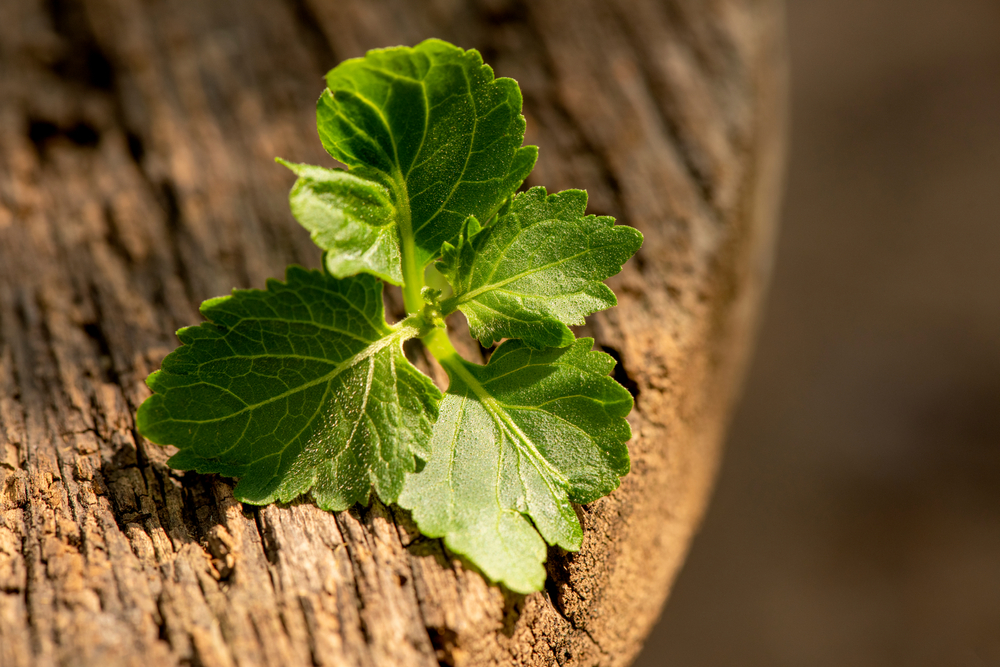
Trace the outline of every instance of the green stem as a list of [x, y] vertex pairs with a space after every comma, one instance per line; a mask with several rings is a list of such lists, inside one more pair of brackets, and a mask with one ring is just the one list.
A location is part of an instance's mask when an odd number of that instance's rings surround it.
[[423, 300], [421, 296], [421, 290], [424, 286], [423, 267], [417, 264], [414, 234], [412, 228], [411, 212], [406, 184], [401, 174], [397, 173], [395, 179], [397, 222], [400, 236], [401, 268], [404, 282], [403, 289], [404, 304], [408, 313], [412, 314], [420, 311], [423, 306]]
[[442, 327], [437, 327], [421, 338], [425, 346], [445, 369], [452, 381], [459, 379], [467, 386], [472, 389], [484, 404], [493, 409], [495, 401], [484, 389], [477, 379], [470, 373], [465, 361], [454, 347], [449, 338], [446, 329]]
[[424, 336], [421, 339], [425, 346], [440, 363], [448, 370], [455, 366], [461, 366], [462, 358], [454, 347], [449, 338], [446, 330], [442, 327], [436, 327]]
[[453, 381], [457, 378], [474, 391], [481, 400], [489, 407], [493, 405], [492, 399], [483, 389], [479, 382], [469, 371], [464, 360], [453, 346], [444, 328], [436, 328], [421, 339], [425, 346], [433, 355], [447, 372], [449, 377]]

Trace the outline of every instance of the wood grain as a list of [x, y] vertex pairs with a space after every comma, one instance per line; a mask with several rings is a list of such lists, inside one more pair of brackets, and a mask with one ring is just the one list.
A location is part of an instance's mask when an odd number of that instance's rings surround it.
[[[729, 412], [739, 388], [770, 263], [784, 154], [785, 106], [782, 13], [777, 0], [336, 0], [4, 0], [0, 5], [0, 666], [67, 665], [623, 665], [632, 660], [654, 621], [704, 510]], [[199, 301], [239, 287], [260, 287], [290, 262], [318, 267], [318, 253], [289, 213], [286, 199], [292, 178], [272, 157], [330, 165], [315, 135], [314, 106], [326, 69], [373, 46], [414, 43], [432, 35], [481, 50], [498, 74], [518, 78], [524, 92], [529, 142], [539, 144], [542, 157], [528, 184], [588, 189], [593, 213], [612, 215], [646, 234], [645, 247], [612, 282], [620, 307], [592, 318], [583, 330], [620, 361], [616, 376], [634, 392], [632, 471], [614, 495], [578, 509], [586, 534], [579, 554], [550, 549], [546, 591], [524, 597], [497, 588], [415, 530], [406, 512], [379, 504], [331, 515], [304, 501], [255, 509], [233, 501], [231, 480], [169, 470], [166, 451], [145, 441], [135, 432], [134, 411], [149, 393], [142, 380], [177, 343], [172, 331], [199, 322]]]

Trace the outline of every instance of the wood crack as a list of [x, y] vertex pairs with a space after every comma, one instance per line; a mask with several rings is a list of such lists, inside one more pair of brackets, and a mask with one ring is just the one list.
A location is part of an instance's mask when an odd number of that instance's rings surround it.
[[720, 221], [725, 218], [716, 207], [712, 181], [701, 163], [697, 151], [681, 129], [680, 124], [671, 112], [666, 102], [671, 96], [669, 89], [666, 90], [661, 76], [657, 75], [653, 69], [655, 58], [646, 46], [643, 39], [632, 27], [628, 17], [623, 17], [619, 10], [612, 9], [611, 13], [618, 27], [627, 37], [626, 41], [633, 53], [632, 60], [641, 74], [651, 95], [652, 105], [671, 144], [676, 148], [676, 154], [693, 184], [700, 194], [703, 203], [711, 209], [716, 220]]
[[[563, 595], [559, 586], [566, 586], [572, 588], [571, 581], [567, 579], [562, 581], [557, 582], [555, 578], [550, 575], [546, 580], [545, 589], [550, 603], [557, 614], [577, 632], [582, 632], [593, 644], [601, 653], [607, 655], [607, 652], [598, 640], [584, 624], [579, 622], [574, 614], [567, 613], [563, 600]], [[553, 650], [556, 651], [558, 647], [552, 646]]]
[[[559, 120], [570, 130], [580, 143], [583, 153], [597, 157], [596, 164], [599, 171], [601, 182], [610, 189], [614, 205], [608, 210], [594, 210], [592, 201], [588, 206], [588, 213], [592, 212], [597, 215], [608, 215], [620, 219], [627, 218], [628, 212], [619, 178], [611, 166], [612, 162], [607, 149], [592, 139], [586, 129], [578, 120], [566, 103], [556, 91], [557, 83], [559, 78], [553, 56], [544, 46], [546, 42], [544, 36], [537, 26], [538, 18], [533, 18], [531, 12], [525, 9], [523, 13], [526, 27], [533, 36], [532, 42], [541, 46], [537, 49], [541, 56], [542, 67], [548, 81], [545, 104], [551, 107], [558, 115]], [[517, 0], [522, 4], [527, 5], [526, 0]]]

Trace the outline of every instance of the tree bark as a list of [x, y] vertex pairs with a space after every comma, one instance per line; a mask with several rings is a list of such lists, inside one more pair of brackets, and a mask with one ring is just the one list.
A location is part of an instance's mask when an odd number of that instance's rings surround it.
[[[633, 659], [654, 622], [702, 514], [718, 461], [721, 438], [743, 374], [772, 251], [784, 151], [785, 104], [782, 11], [778, 0], [328, 0], [2, 0], [0, 18], [0, 666], [50, 665], [623, 665]], [[331, 165], [315, 134], [314, 107], [326, 69], [371, 47], [415, 43], [431, 35], [480, 50], [499, 75], [516, 77], [524, 93], [529, 142], [541, 146], [541, 158], [528, 184], [589, 190], [591, 212], [612, 215], [645, 233], [645, 246], [611, 283], [621, 305], [591, 318], [583, 331], [620, 361], [614, 375], [634, 393], [632, 471], [613, 495], [578, 509], [586, 534], [579, 554], [550, 549], [546, 591], [523, 597], [491, 585], [434, 541], [419, 537], [405, 512], [379, 503], [341, 513], [323, 513], [306, 500], [258, 508], [235, 502], [230, 479], [171, 471], [164, 463], [170, 452], [145, 441], [135, 432], [134, 411], [150, 393], [142, 381], [177, 343], [172, 331], [200, 321], [196, 306], [204, 299], [281, 276], [288, 262], [318, 267], [318, 253], [288, 211], [286, 196], [293, 177], [272, 158]]]

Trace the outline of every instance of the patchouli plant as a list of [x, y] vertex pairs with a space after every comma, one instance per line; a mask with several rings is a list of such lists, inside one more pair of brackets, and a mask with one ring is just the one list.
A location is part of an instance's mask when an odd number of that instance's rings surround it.
[[[615, 361], [569, 330], [590, 314], [616, 305], [615, 295], [602, 281], [617, 273], [642, 243], [639, 231], [586, 213], [587, 195], [579, 189], [550, 194], [540, 187], [516, 193], [536, 162], [537, 147], [522, 145], [525, 126], [517, 82], [495, 76], [477, 52], [432, 39], [415, 46], [372, 51], [330, 71], [316, 110], [322, 146], [348, 170], [281, 162], [298, 176], [290, 195], [291, 211], [325, 253], [321, 272], [290, 266], [284, 282], [269, 280], [265, 290], [241, 290], [205, 302], [200, 309], [208, 322], [178, 331], [181, 344], [147, 380], [153, 394], [138, 410], [139, 431], [148, 439], [180, 449], [168, 462], [175, 468], [240, 478], [234, 495], [246, 503], [286, 502], [307, 493], [325, 510], [342, 510], [377, 497], [410, 510], [420, 530], [470, 560], [488, 577], [519, 593], [540, 590], [545, 577], [546, 542], [572, 551], [580, 548], [583, 533], [572, 503], [587, 503], [613, 491], [628, 468], [630, 394], [609, 376]], [[454, 350], [443, 319], [457, 310], [465, 314], [472, 333], [486, 348], [500, 341], [486, 366], [468, 362]], [[444, 394], [403, 355], [403, 342], [418, 338], [449, 374], [450, 385]], [[382, 283], [401, 285], [408, 317], [392, 326], [384, 318]], [[425, 272], [432, 263], [447, 280], [451, 292], [425, 286]]]

